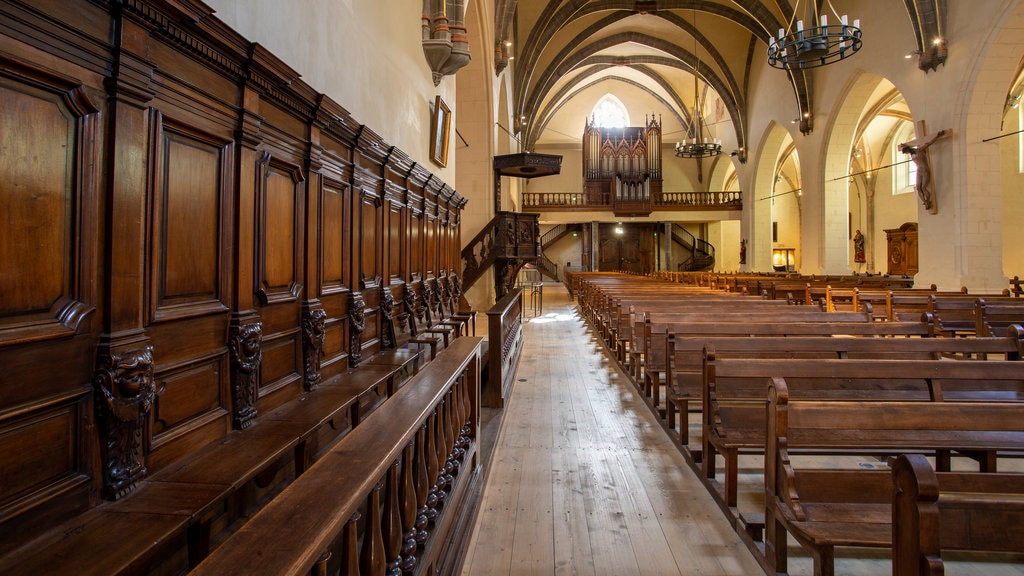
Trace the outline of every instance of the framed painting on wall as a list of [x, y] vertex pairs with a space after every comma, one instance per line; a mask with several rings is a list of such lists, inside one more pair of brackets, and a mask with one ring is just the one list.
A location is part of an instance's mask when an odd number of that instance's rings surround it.
[[436, 96], [432, 113], [430, 151], [431, 160], [436, 164], [442, 167], [446, 167], [448, 158], [451, 115], [450, 109], [442, 99], [440, 95]]

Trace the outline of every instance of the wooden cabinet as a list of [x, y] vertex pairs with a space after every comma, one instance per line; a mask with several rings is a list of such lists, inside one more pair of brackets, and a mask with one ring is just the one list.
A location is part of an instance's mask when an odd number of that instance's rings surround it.
[[891, 275], [899, 275], [910, 276], [915, 274], [919, 271], [918, 256], [918, 223], [908, 222], [895, 229], [885, 229], [887, 244], [887, 273]]

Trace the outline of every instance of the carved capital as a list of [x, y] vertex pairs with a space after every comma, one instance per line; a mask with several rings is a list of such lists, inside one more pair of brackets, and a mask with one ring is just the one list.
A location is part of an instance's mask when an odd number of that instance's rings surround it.
[[143, 433], [155, 396], [152, 347], [148, 345], [140, 348], [118, 352], [110, 351], [108, 355], [99, 357], [100, 368], [94, 379], [101, 436], [104, 482], [104, 496], [116, 500], [132, 490], [136, 482], [146, 476], [147, 470], [142, 458], [143, 448]]
[[320, 372], [322, 351], [325, 338], [326, 320], [327, 314], [319, 302], [314, 301], [306, 303], [302, 321], [305, 367], [305, 389], [310, 391], [315, 389], [321, 381], [321, 376]]
[[256, 404], [259, 386], [258, 369], [262, 359], [262, 323], [257, 321], [246, 323], [237, 323], [232, 326], [229, 341], [232, 363], [233, 420], [236, 428], [244, 429], [252, 423], [257, 413]]

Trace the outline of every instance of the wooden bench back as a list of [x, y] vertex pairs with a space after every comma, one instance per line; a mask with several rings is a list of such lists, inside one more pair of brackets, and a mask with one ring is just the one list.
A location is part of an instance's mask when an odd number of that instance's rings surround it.
[[[903, 401], [861, 402], [793, 399], [786, 377], [773, 377], [768, 386], [768, 434], [765, 464], [766, 491], [788, 504], [796, 516], [800, 518], [802, 505], [821, 497], [832, 500], [831, 487], [817, 483], [798, 487], [793, 483], [797, 475], [790, 457], [791, 450], [850, 448], [860, 450], [877, 448], [882, 453], [945, 450], [1024, 450], [1024, 403], [952, 401], [932, 403], [923, 411], [920, 403]], [[962, 364], [966, 363], [939, 361], [945, 364]]]
[[941, 549], [962, 549], [1004, 552], [1024, 552], [1024, 524], [1019, 520], [1024, 514], [1024, 473], [1004, 473], [936, 472], [923, 454], [903, 454], [898, 457], [892, 467], [892, 544], [893, 573], [903, 576], [936, 576], [944, 574]]
[[890, 337], [913, 336], [929, 336], [928, 326], [921, 322], [815, 322], [803, 321], [787, 322], [777, 317], [773, 322], [751, 322], [747, 321], [725, 322], [708, 321], [679, 323], [675, 322], [665, 323], [666, 331], [679, 336], [706, 336], [710, 337], [729, 336], [833, 336], [844, 335]]
[[981, 336], [1001, 336], [1021, 333], [1024, 322], [1024, 299], [1007, 298], [998, 300], [979, 299], [979, 313], [977, 334]]

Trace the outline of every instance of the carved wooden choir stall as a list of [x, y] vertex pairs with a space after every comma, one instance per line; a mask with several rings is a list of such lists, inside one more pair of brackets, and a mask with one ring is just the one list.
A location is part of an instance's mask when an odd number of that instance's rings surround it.
[[[319, 463], [319, 459], [385, 406], [423, 362], [433, 357], [417, 345], [452, 335], [454, 307], [460, 296], [460, 213], [467, 200], [431, 172], [300, 78], [284, 61], [227, 27], [199, 0], [68, 1], [62, 2], [3, 2], [0, 11], [0, 235], [0, 470], [0, 572], [61, 573], [74, 567], [76, 573], [139, 574], [183, 573], [217, 549], [251, 514]], [[447, 476], [430, 532], [448, 538], [472, 500], [469, 489], [479, 464], [474, 449], [480, 346], [467, 343], [437, 354], [453, 372], [428, 375], [436, 394], [397, 403], [424, 402], [422, 418], [391, 419], [386, 427], [416, 456], [402, 460], [416, 477], [416, 494], [402, 493], [412, 503], [428, 496], [431, 473]], [[392, 535], [397, 509], [384, 502], [379, 517], [364, 509], [357, 533]], [[420, 572], [442, 571], [447, 545], [419, 543]]]

